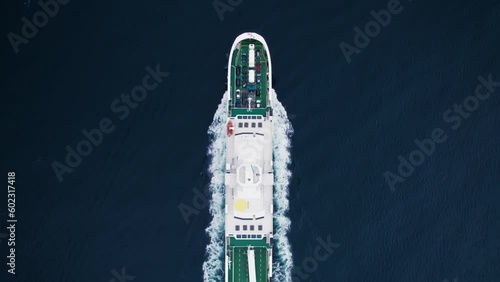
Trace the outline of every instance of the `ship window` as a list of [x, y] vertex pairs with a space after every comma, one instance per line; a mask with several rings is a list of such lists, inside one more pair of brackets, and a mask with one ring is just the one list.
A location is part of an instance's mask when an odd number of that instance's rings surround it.
[[251, 225], [250, 228], [251, 231], [255, 230], [254, 229], [254, 225]]
[[256, 119], [257, 117], [256, 116], [252, 116], [252, 119]]
[[242, 127], [242, 123], [240, 123], [242, 122], [238, 123], [238, 127], [241, 128]]
[[236, 231], [239, 231], [240, 230], [240, 226], [238, 225], [236, 225], [235, 228]]
[[262, 229], [262, 225], [258, 225], [258, 230], [261, 231]]
[[258, 124], [259, 129], [260, 128], [262, 127], [262, 123], [260, 121]]
[[252, 238], [256, 238], [256, 235], [252, 235]]
[[241, 235], [236, 235], [236, 238], [241, 238]]
[[251, 124], [253, 129], [254, 128], [256, 127], [256, 124], [254, 123]]
[[247, 238], [247, 235], [242, 235], [242, 238]]
[[259, 238], [260, 240], [261, 236], [260, 233], [259, 235], [258, 233], [257, 238]]
[[243, 119], [247, 119], [247, 116], [243, 116]]
[[245, 128], [248, 128], [248, 123], [245, 122], [244, 125]]
[[243, 225], [243, 230], [246, 231], [247, 229], [247, 225]]

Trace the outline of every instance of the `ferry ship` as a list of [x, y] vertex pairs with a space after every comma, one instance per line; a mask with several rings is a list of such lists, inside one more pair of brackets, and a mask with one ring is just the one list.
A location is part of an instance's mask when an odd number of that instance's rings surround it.
[[274, 91], [272, 87], [271, 59], [269, 49], [263, 37], [255, 33], [245, 33], [238, 36], [231, 47], [228, 66], [228, 111], [226, 149], [225, 184], [225, 282], [271, 282], [272, 272], [273, 220], [273, 192], [274, 176], [273, 169], [272, 110]]

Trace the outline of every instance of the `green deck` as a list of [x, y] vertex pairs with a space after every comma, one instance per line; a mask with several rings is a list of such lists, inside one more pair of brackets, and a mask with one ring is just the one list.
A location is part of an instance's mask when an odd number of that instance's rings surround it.
[[[270, 108], [268, 104], [268, 79], [267, 75], [268, 71], [268, 62], [267, 58], [268, 56], [263, 45], [259, 41], [247, 39], [241, 42], [241, 46], [233, 52], [233, 56], [231, 59], [231, 72], [230, 76], [231, 82], [231, 86], [230, 90], [231, 100], [230, 108], [232, 118], [239, 114], [251, 114], [267, 116], [267, 113]], [[242, 70], [239, 75], [236, 75], [236, 66], [244, 67], [256, 70], [256, 68], [249, 68], [248, 65], [249, 44], [254, 44], [256, 50], [260, 50], [260, 58], [255, 57], [255, 63], [261, 63], [261, 68], [260, 73], [255, 72], [255, 83], [251, 84], [247, 83], [246, 87], [236, 85], [236, 81], [238, 78], [241, 82], [244, 77], [248, 78], [248, 73], [244, 75]], [[257, 98], [261, 101], [259, 108], [251, 108], [249, 111], [248, 107], [243, 107], [242, 96], [238, 99], [236, 96], [236, 91], [238, 88], [241, 92], [245, 91], [250, 93], [249, 88], [252, 84], [255, 88], [254, 94], [258, 88], [260, 91], [260, 97]], [[246, 62], [242, 62], [242, 54], [246, 54], [247, 56]], [[260, 74], [260, 83], [257, 82], [257, 74]]]
[[229, 282], [249, 282], [247, 249], [249, 245], [254, 246], [256, 275], [257, 282], [267, 282], [268, 264], [267, 258], [268, 260], [267, 250], [271, 247], [267, 244], [265, 239], [261, 240], [238, 240], [230, 237], [230, 246], [228, 246], [231, 259], [231, 265], [229, 271]]
[[266, 238], [265, 238], [258, 240], [253, 239], [249, 240], [241, 239], [235, 239], [234, 237], [230, 237], [230, 244], [231, 246], [240, 247], [254, 246], [255, 247], [259, 246], [260, 247], [270, 247], [268, 248], [272, 247], [266, 243]]

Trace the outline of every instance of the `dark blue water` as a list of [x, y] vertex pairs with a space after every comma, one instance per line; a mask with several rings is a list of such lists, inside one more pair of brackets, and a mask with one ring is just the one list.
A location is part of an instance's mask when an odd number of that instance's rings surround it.
[[[450, 108], [474, 94], [480, 75], [500, 82], [500, 5], [494, 1], [402, 1], [402, 9], [348, 64], [338, 44], [354, 44], [354, 26], [364, 27], [372, 18], [370, 11], [386, 8], [388, 1], [341, 1], [273, 2], [244, 0], [220, 20], [210, 1], [70, 1], [15, 54], [6, 35], [3, 40], [2, 171], [5, 181], [7, 171], [16, 171], [16, 276], [7, 273], [7, 240], [1, 237], [1, 281], [51, 282], [118, 281], [123, 267], [130, 281], [201, 281], [207, 235], [203, 232], [211, 219], [202, 202], [187, 224], [178, 207], [182, 203], [193, 207], [194, 187], [201, 191], [208, 182], [207, 129], [224, 92], [226, 55], [235, 37], [245, 31], [255, 31], [265, 36], [271, 51], [276, 90], [294, 125], [290, 190], [291, 246], [297, 267], [314, 255], [318, 237], [341, 245], [308, 273], [303, 281], [354, 281], [413, 282], [427, 281], [494, 282], [500, 280], [500, 107], [500, 86], [454, 129], [441, 117]], [[75, 148], [84, 137], [80, 131], [95, 129], [104, 118], [109, 118], [114, 128], [71, 173], [65, 173], [60, 183], [50, 164], [65, 161], [66, 145]], [[431, 138], [434, 128], [441, 128], [448, 137], [392, 192], [383, 175], [386, 170], [397, 174], [399, 154], [407, 159], [416, 146], [413, 140]], [[157, 66], [170, 74], [122, 121], [109, 105], [143, 81], [146, 66]], [[23, 15], [31, 19], [39, 5], [11, 2], [2, 32], [21, 33]], [[0, 200], [2, 233], [6, 233], [6, 182]]]

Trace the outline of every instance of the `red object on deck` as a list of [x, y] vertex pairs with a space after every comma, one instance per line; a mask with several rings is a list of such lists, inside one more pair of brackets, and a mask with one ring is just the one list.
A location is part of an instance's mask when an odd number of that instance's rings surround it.
[[261, 65], [260, 62], [257, 62], [256, 65], [256, 69], [257, 73], [260, 73], [261, 69]]
[[230, 120], [227, 124], [227, 135], [230, 136], [233, 134], [233, 125], [231, 121]]

